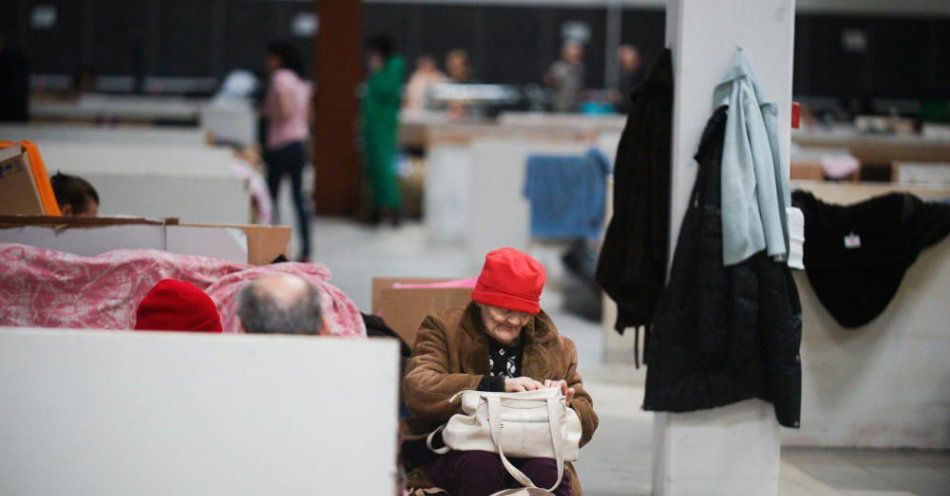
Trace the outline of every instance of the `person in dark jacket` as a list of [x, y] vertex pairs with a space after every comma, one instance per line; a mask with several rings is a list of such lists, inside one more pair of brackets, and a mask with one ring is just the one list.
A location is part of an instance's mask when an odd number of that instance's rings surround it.
[[618, 148], [614, 171], [614, 211], [608, 227], [598, 263], [597, 280], [608, 295], [618, 304], [618, 314], [615, 329], [622, 334], [627, 327], [640, 327], [651, 323], [659, 294], [663, 289], [667, 269], [669, 225], [670, 175], [673, 92], [672, 57], [667, 49], [659, 58], [646, 79], [632, 94], [627, 122]]
[[771, 260], [763, 250], [737, 265], [724, 266], [721, 212], [721, 161], [727, 115], [725, 106], [718, 109], [707, 124], [696, 158], [699, 163], [699, 171], [675, 251], [669, 282], [659, 301], [646, 349], [647, 375], [644, 410], [685, 412], [722, 406], [752, 398], [759, 398], [773, 403], [779, 424], [788, 427], [799, 427], [800, 416], [801, 374], [799, 351], [801, 336], [801, 308], [793, 278], [786, 263]]

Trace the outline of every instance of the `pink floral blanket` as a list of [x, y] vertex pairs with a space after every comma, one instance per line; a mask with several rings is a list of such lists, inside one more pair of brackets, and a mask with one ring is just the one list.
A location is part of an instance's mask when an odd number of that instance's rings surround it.
[[160, 279], [173, 278], [190, 282], [205, 290], [217, 304], [225, 332], [237, 332], [238, 327], [235, 312], [237, 294], [246, 282], [274, 272], [285, 272], [304, 277], [320, 291], [323, 303], [326, 335], [345, 337], [366, 337], [366, 330], [359, 310], [349, 297], [330, 283], [331, 273], [325, 266], [318, 264], [286, 263], [264, 266], [253, 266], [205, 257], [175, 254], [158, 250], [115, 250], [92, 257], [83, 257], [53, 250], [18, 244], [0, 243], [0, 326], [21, 327], [55, 327], [85, 329], [131, 329], [134, 325], [136, 305]]

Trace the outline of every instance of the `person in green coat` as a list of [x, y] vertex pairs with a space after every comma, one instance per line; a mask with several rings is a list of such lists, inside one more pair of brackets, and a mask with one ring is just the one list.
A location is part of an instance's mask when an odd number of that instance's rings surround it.
[[399, 225], [401, 199], [396, 174], [399, 116], [402, 100], [403, 84], [405, 72], [405, 60], [396, 54], [393, 40], [384, 34], [369, 40], [369, 62], [370, 74], [366, 82], [362, 108], [362, 125], [364, 156], [367, 174], [372, 192], [373, 208], [373, 222], [378, 223], [384, 215], [388, 214], [395, 227]]

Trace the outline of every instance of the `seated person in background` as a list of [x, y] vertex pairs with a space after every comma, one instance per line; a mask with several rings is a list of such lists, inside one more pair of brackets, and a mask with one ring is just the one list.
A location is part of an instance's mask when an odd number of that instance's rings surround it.
[[301, 277], [284, 273], [275, 273], [250, 282], [240, 291], [237, 311], [241, 329], [246, 333], [275, 334], [305, 334], [320, 335], [323, 326], [320, 296], [316, 288]]
[[165, 279], [160, 281], [149, 291], [139, 304], [136, 311], [136, 321], [133, 329], [155, 331], [185, 331], [222, 333], [222, 324], [215, 303], [204, 291], [188, 282], [172, 279]]
[[[483, 451], [453, 451], [432, 460], [411, 460], [412, 439], [431, 432], [457, 412], [459, 404], [448, 402], [452, 396], [464, 390], [519, 392], [554, 387], [561, 388], [569, 407], [575, 410], [582, 424], [581, 447], [590, 440], [598, 424], [590, 396], [585, 390], [577, 368], [577, 353], [573, 342], [560, 334], [550, 317], [540, 309], [539, 302], [545, 279], [544, 267], [528, 255], [511, 248], [503, 248], [489, 253], [467, 306], [428, 316], [421, 325], [403, 384], [405, 399], [412, 418], [407, 422], [410, 440], [403, 451], [410, 472], [408, 476], [409, 486], [416, 489], [438, 486], [453, 496], [487, 496], [518, 485], [509, 475], [497, 454]], [[510, 460], [540, 487], [550, 487], [557, 479], [556, 463], [552, 458]], [[580, 495], [580, 487], [574, 467], [566, 463], [562, 482], [554, 492], [559, 496]]]
[[92, 185], [83, 178], [58, 172], [50, 180], [59, 207], [63, 216], [95, 217], [98, 215], [99, 201], [98, 193]]

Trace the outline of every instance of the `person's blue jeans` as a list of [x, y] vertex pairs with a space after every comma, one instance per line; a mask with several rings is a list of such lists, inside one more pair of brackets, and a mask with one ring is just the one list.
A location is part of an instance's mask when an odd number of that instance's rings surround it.
[[268, 187], [276, 211], [277, 208], [279, 188], [284, 175], [290, 175], [292, 198], [297, 217], [301, 246], [300, 257], [309, 258], [311, 254], [310, 226], [311, 222], [309, 209], [303, 197], [302, 190], [302, 173], [306, 163], [304, 146], [303, 142], [297, 141], [272, 150], [266, 150], [263, 158], [267, 168], [266, 179]]

